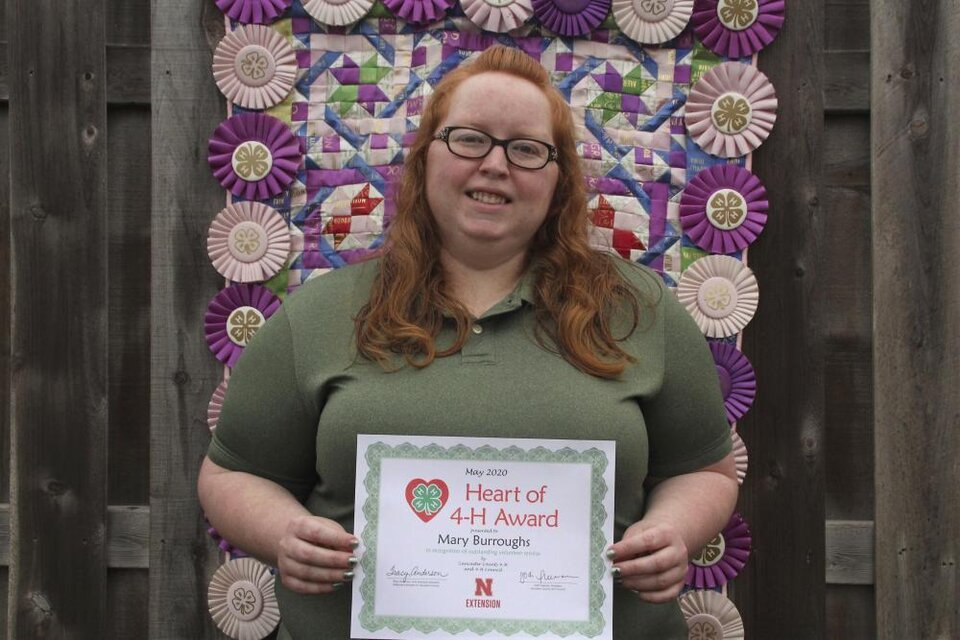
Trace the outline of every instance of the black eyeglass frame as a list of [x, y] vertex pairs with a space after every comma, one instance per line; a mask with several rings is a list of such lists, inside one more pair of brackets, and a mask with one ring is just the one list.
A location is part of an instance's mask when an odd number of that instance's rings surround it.
[[[441, 128], [434, 136], [433, 140], [443, 140], [450, 152], [459, 157], [466, 159], [480, 159], [486, 157], [496, 145], [503, 148], [507, 161], [512, 165], [522, 169], [531, 170], [539, 170], [544, 168], [552, 161], [556, 162], [558, 158], [558, 150], [556, 146], [537, 139], [524, 137], [507, 139], [499, 139], [482, 130], [465, 126], [449, 126]], [[450, 134], [456, 130], [469, 130], [483, 135], [490, 139], [491, 143], [486, 152], [478, 156], [467, 156], [454, 150], [450, 145]], [[544, 145], [548, 151], [547, 157], [543, 164], [538, 167], [525, 166], [517, 163], [510, 157], [509, 144], [519, 141], [526, 141]]]

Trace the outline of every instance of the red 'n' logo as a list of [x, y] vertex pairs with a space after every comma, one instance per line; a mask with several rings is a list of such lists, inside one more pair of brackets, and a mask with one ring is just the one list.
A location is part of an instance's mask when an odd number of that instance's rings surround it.
[[492, 578], [476, 578], [475, 583], [476, 587], [474, 595], [478, 597], [484, 595], [488, 597], [492, 597]]

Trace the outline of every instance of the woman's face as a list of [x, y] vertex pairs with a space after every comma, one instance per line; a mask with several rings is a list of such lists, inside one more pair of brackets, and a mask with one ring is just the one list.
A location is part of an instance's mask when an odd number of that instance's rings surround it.
[[[459, 260], [501, 263], [525, 254], [532, 238], [546, 217], [558, 178], [558, 165], [552, 161], [540, 170], [523, 169], [508, 163], [503, 146], [494, 146], [485, 158], [467, 159], [452, 154], [443, 141], [434, 140], [427, 153], [426, 186], [428, 203], [439, 230], [444, 251]], [[499, 139], [530, 138], [553, 144], [551, 111], [548, 100], [534, 84], [507, 74], [491, 72], [474, 76], [464, 81], [450, 97], [449, 109], [439, 128], [450, 126], [473, 127]]]

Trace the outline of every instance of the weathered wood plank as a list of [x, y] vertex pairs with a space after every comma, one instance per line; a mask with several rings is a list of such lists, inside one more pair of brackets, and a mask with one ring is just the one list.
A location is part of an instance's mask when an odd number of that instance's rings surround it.
[[[58, 3], [10, 0], [7, 4], [10, 105], [10, 154], [12, 270], [12, 433], [11, 542], [9, 627], [13, 637], [104, 637], [106, 602], [106, 512], [107, 410], [106, 130], [104, 9], [102, 1]], [[52, 165], [49, 151], [57, 150]]]
[[148, 628], [149, 576], [147, 571], [139, 570], [111, 570], [108, 575], [108, 639], [140, 639], [145, 638], [144, 630]]
[[[767, 184], [772, 212], [763, 236], [749, 252], [749, 264], [755, 269], [762, 295], [758, 312], [744, 332], [743, 348], [761, 377], [762, 391], [739, 429], [751, 454], [751, 468], [741, 493], [739, 507], [750, 524], [757, 544], [744, 572], [731, 584], [730, 593], [743, 614], [747, 638], [781, 638], [785, 628], [796, 638], [822, 638], [825, 630], [824, 507], [824, 415], [823, 340], [817, 321], [822, 312], [818, 288], [822, 277], [820, 263], [824, 224], [822, 181], [824, 112], [822, 66], [824, 5], [812, 2], [787, 2], [787, 26], [758, 60], [782, 98], [774, 132], [754, 156], [754, 170]], [[774, 574], [789, 576], [787, 580], [772, 580]]]
[[825, 47], [829, 50], [868, 50], [870, 45], [870, 0], [825, 0]]
[[[819, 326], [825, 341], [824, 370], [825, 407], [825, 465], [826, 481], [825, 510], [827, 519], [873, 519], [874, 493], [873, 457], [873, 399], [872, 256], [869, 185], [825, 187], [824, 208], [824, 243], [821, 253], [822, 276], [820, 294], [830, 312], [823, 314]], [[846, 116], [826, 118], [827, 143], [825, 180], [856, 185], [858, 175], [868, 181], [870, 170], [856, 166], [869, 160], [869, 125], [865, 118]]]
[[152, 147], [153, 169], [152, 208], [151, 447], [151, 566], [165, 569], [150, 572], [149, 636], [151, 640], [220, 637], [206, 609], [206, 587], [220, 560], [205, 533], [195, 487], [197, 472], [210, 438], [205, 428], [206, 404], [220, 377], [220, 368], [204, 343], [202, 318], [207, 304], [221, 284], [205, 253], [205, 238], [210, 221], [223, 204], [224, 193], [210, 174], [206, 161], [206, 141], [225, 111], [209, 70], [212, 49], [223, 33], [222, 16], [212, 2], [153, 0], [152, 5], [152, 96]]
[[874, 583], [874, 521], [846, 521], [828, 520], [826, 524], [826, 581], [831, 584], [845, 584], [868, 585]]
[[874, 598], [874, 589], [867, 585], [828, 585], [826, 592], [827, 632], [824, 637], [829, 640], [876, 640], [876, 634]]
[[[872, 349], [869, 341], [829, 340], [825, 363], [826, 441], [830, 444], [826, 449], [826, 495], [825, 512], [828, 519], [857, 519], [870, 520], [874, 517], [873, 416], [873, 384]], [[839, 313], [849, 310], [841, 308]]]
[[864, 115], [832, 114], [825, 117], [824, 164], [824, 185], [830, 187], [842, 187], [857, 190], [865, 194], [869, 194], [870, 176], [870, 119]]
[[[108, 568], [125, 569], [145, 569], [149, 567], [149, 508], [137, 506], [109, 506], [107, 513], [106, 540], [106, 563]], [[10, 561], [8, 550], [10, 514], [9, 505], [0, 504], [0, 566], [7, 566]]]
[[[149, 43], [144, 44], [133, 44], [111, 45], [107, 47], [106, 90], [108, 104], [136, 104], [147, 105], [150, 101], [150, 87], [149, 80], [150, 54]], [[0, 41], [0, 102], [9, 101], [9, 67], [7, 59], [8, 44], [4, 41]]]
[[106, 40], [109, 45], [149, 45], [150, 37], [150, 0], [106, 0]]
[[[9, 310], [0, 314], [0, 466], [6, 470], [10, 469], [10, 343], [10, 242], [0, 242], [0, 267], [4, 274], [0, 279], [0, 309]], [[9, 176], [9, 150], [8, 111], [5, 104], [0, 104], [0, 176]], [[9, 180], [0, 178], [0, 237], [10, 238]], [[9, 502], [9, 472], [0, 473], [0, 502]]]
[[108, 110], [108, 184], [109, 284], [109, 450], [108, 495], [110, 504], [147, 504], [149, 500], [149, 442], [150, 342], [150, 206], [151, 159], [150, 154], [150, 109], [137, 107], [113, 107]]
[[[6, 633], [8, 626], [7, 606], [8, 598], [8, 588], [9, 572], [6, 566], [0, 566], [0, 630], [2, 630]], [[6, 634], [4, 637], [8, 637]]]
[[844, 112], [863, 113], [870, 110], [870, 51], [825, 51], [824, 56], [825, 71], [823, 89], [825, 111], [830, 112]]
[[872, 48], [873, 232], [875, 349], [876, 582], [877, 638], [960, 638], [960, 574], [957, 533], [960, 529], [960, 463], [960, 263], [960, 226], [955, 205], [960, 199], [960, 129], [960, 83], [956, 82], [960, 52], [960, 6], [953, 0], [902, 3], [895, 0], [876, 0], [872, 6]]

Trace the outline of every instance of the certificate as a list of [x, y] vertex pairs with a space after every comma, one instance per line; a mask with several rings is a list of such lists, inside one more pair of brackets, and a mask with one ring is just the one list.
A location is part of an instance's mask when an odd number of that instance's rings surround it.
[[604, 552], [613, 540], [615, 442], [604, 441], [358, 435], [354, 533], [360, 541], [353, 585], [351, 638], [403, 639], [408, 638], [612, 638], [612, 581]]

